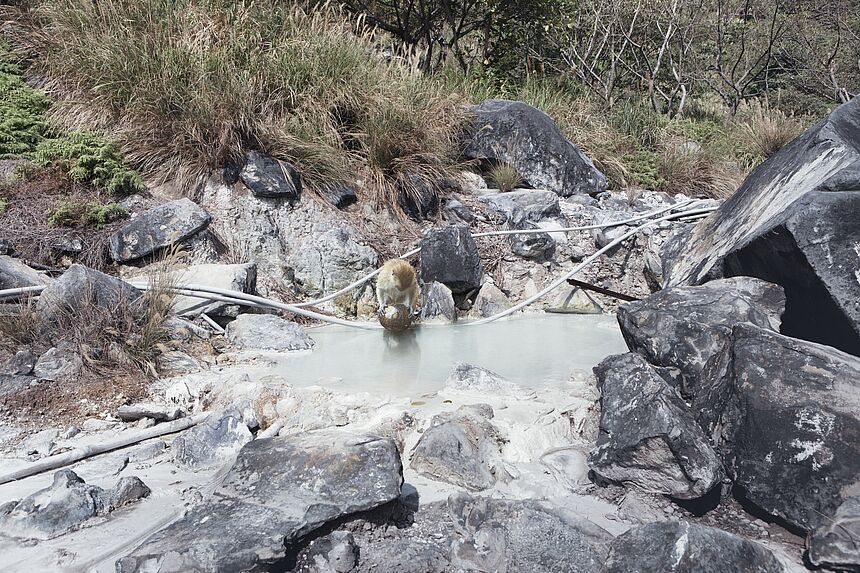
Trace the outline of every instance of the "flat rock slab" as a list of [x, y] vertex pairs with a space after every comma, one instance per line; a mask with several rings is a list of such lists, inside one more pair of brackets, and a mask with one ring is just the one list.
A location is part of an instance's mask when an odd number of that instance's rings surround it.
[[809, 560], [813, 565], [835, 570], [856, 571], [860, 570], [860, 497], [852, 497], [845, 500], [837, 510], [830, 521], [812, 531], [807, 544], [809, 549], [808, 554]]
[[716, 280], [697, 287], [677, 287], [664, 289], [642, 300], [621, 304], [616, 315], [628, 348], [641, 354], [653, 365], [679, 369], [682, 380], [682, 392], [689, 396], [695, 394], [703, 370], [708, 362], [721, 352], [731, 339], [732, 328], [738, 323], [747, 322], [775, 331], [779, 330], [781, 316], [785, 307], [785, 297], [781, 287], [751, 277], [737, 277], [729, 279]]
[[783, 567], [768, 548], [716, 528], [680, 521], [652, 523], [634, 528], [616, 538], [612, 543], [602, 573], [664, 573], [668, 571], [678, 573], [783, 573]]
[[734, 342], [726, 354], [723, 372], [715, 372], [710, 392], [701, 394], [702, 403], [725, 404], [721, 417], [713, 423], [723, 427], [719, 447], [736, 484], [742, 489], [748, 501], [801, 529], [808, 530], [825, 525], [843, 501], [860, 487], [860, 359], [829, 347], [791, 338], [749, 325], [737, 325], [733, 334]]
[[601, 411], [597, 442], [589, 457], [589, 466], [599, 475], [616, 482], [635, 485], [646, 491], [657, 492], [681, 499], [691, 499], [704, 496], [724, 478], [723, 465], [688, 407], [676, 390], [666, 383], [640, 355], [630, 353], [608, 357], [594, 369], [601, 395], [600, 403]]
[[224, 481], [212, 497], [194, 508], [184, 517], [156, 533], [130, 555], [117, 561], [117, 573], [156, 571], [163, 573], [210, 572], [234, 572], [260, 569], [283, 558], [290, 543], [327, 522], [352, 513], [368, 510], [393, 500], [399, 496], [402, 483], [402, 467], [396, 446], [392, 440], [364, 434], [352, 434], [328, 430], [300, 435], [255, 440], [244, 447]]
[[552, 191], [536, 190], [520, 190], [479, 197], [479, 200], [495, 211], [505, 215], [508, 221], [529, 221], [535, 223], [551, 218], [559, 218], [562, 214], [560, 208], [558, 195]]
[[444, 284], [456, 295], [480, 288], [483, 269], [477, 247], [468, 227], [463, 225], [455, 225], [448, 227], [429, 229], [421, 240], [421, 278], [424, 283], [437, 282]]
[[241, 350], [255, 350], [274, 351], [278, 352], [300, 350], [311, 350], [316, 344], [300, 325], [273, 315], [242, 314], [226, 327], [226, 336], [229, 342]]
[[182, 413], [179, 407], [150, 403], [136, 403], [138, 404], [124, 405], [120, 406], [117, 411], [117, 417], [124, 422], [131, 422], [139, 420], [143, 418], [150, 418], [158, 422], [165, 422], [174, 420], [180, 417]]
[[606, 178], [578, 148], [565, 138], [553, 120], [543, 112], [523, 102], [504, 100], [487, 100], [472, 108], [474, 115], [472, 134], [464, 153], [468, 158], [499, 161], [512, 165], [532, 188], [549, 190], [561, 196], [583, 193], [594, 195], [603, 191], [609, 186]]
[[210, 223], [210, 216], [198, 205], [189, 199], [185, 198], [163, 204], [146, 211], [133, 219], [110, 237], [110, 252], [114, 260], [121, 263], [132, 261], [151, 254], [162, 248], [176, 244], [204, 229]]
[[239, 177], [247, 188], [257, 197], [297, 199], [302, 191], [302, 184], [299, 172], [290, 164], [259, 152], [251, 150], [246, 156], [246, 162], [240, 172]]
[[0, 529], [5, 534], [16, 538], [45, 540], [57, 537], [79, 527], [91, 518], [108, 513], [114, 509], [149, 495], [150, 489], [135, 476], [122, 478], [112, 489], [108, 490], [87, 484], [71, 470], [61, 470], [54, 474], [53, 483], [49, 487], [38, 491], [19, 501], [8, 502], [0, 506]]

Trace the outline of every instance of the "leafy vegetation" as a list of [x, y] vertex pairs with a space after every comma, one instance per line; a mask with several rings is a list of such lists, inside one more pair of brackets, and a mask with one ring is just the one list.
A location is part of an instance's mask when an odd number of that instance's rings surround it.
[[48, 131], [48, 127], [44, 114], [49, 102], [42, 93], [29, 87], [22, 78], [20, 68], [11, 61], [5, 48], [0, 43], [0, 159], [23, 155], [33, 151], [39, 142], [44, 138]]
[[52, 227], [93, 227], [99, 230], [109, 223], [129, 217], [128, 211], [116, 203], [102, 204], [95, 202], [76, 203], [65, 201], [47, 211], [47, 224]]

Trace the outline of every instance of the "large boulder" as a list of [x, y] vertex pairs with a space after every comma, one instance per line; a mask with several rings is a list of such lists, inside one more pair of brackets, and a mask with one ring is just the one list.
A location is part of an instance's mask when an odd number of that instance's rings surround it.
[[239, 177], [247, 188], [257, 197], [295, 199], [299, 197], [302, 187], [300, 174], [292, 165], [253, 150], [246, 154], [246, 162], [239, 173]]
[[860, 496], [847, 498], [840, 506], [829, 521], [812, 531], [807, 541], [809, 561], [812, 565], [840, 571], [860, 571]]
[[538, 190], [521, 190], [483, 196], [478, 199], [491, 209], [505, 216], [508, 221], [518, 221], [522, 220], [536, 223], [545, 219], [561, 217], [561, 213], [558, 195], [550, 191]]
[[374, 508], [398, 498], [402, 483], [402, 467], [396, 446], [392, 440], [369, 435], [348, 433], [328, 430], [286, 437], [258, 439], [245, 446], [221, 485], [209, 499], [190, 510], [185, 516], [156, 533], [128, 556], [118, 560], [116, 569], [118, 573], [140, 572], [157, 570], [162, 573], [258, 571], [283, 559], [289, 547], [302, 536], [339, 517]]
[[287, 259], [294, 284], [298, 290], [306, 295], [316, 297], [339, 290], [376, 268], [378, 258], [376, 252], [370, 247], [359, 243], [350, 229], [345, 226], [336, 224], [316, 225], [310, 235], [303, 236], [291, 250]]
[[721, 482], [724, 475], [722, 463], [688, 407], [676, 390], [667, 384], [639, 354], [630, 353], [608, 357], [594, 369], [601, 395], [600, 401], [601, 411], [597, 442], [589, 457], [589, 465], [596, 474], [612, 481], [633, 484], [646, 491], [661, 493], [682, 499], [701, 498]]
[[[246, 263], [244, 264], [199, 264], [176, 270], [169, 273], [169, 282], [177, 286], [188, 285], [196, 285], [236, 291], [251, 294], [255, 294], [257, 274], [255, 263]], [[200, 298], [181, 295], [177, 295], [174, 299], [173, 307], [177, 315], [190, 316], [198, 316], [204, 313], [211, 316], [228, 316], [235, 317], [238, 313], [238, 307], [225, 302], [217, 301], [210, 301]], [[150, 283], [151, 277], [145, 275], [134, 278], [133, 282]]]
[[860, 359], [829, 347], [788, 337], [748, 324], [734, 327], [732, 344], [710, 374], [710, 381], [694, 398], [693, 406], [701, 421], [716, 438], [730, 474], [749, 502], [801, 529], [812, 529], [827, 522], [845, 498], [860, 488]]
[[730, 342], [733, 325], [743, 322], [749, 322], [760, 327], [778, 331], [785, 302], [782, 288], [748, 276], [712, 281], [699, 287], [678, 287], [662, 290], [642, 300], [621, 304], [616, 315], [629, 350], [642, 354], [652, 365], [678, 369], [682, 382], [682, 392], [687, 395], [694, 394], [706, 364]]
[[35, 270], [16, 259], [6, 255], [0, 255], [0, 290], [42, 285], [50, 284], [50, 279], [46, 275]]
[[298, 350], [311, 350], [316, 344], [301, 326], [297, 324], [274, 315], [262, 314], [243, 314], [226, 326], [226, 339], [239, 349], [248, 350], [256, 350], [280, 352]]
[[184, 198], [163, 204], [146, 211], [130, 221], [110, 237], [110, 252], [115, 261], [125, 263], [151, 254], [162, 248], [179, 243], [205, 228], [210, 223], [210, 216], [200, 207], [188, 198]]
[[477, 247], [467, 226], [456, 225], [446, 227], [429, 229], [421, 240], [421, 278], [424, 283], [439, 282], [449, 287], [454, 294], [461, 294], [480, 288], [483, 269]]
[[149, 495], [150, 489], [140, 480], [134, 476], [122, 478], [111, 490], [105, 490], [96, 486], [89, 485], [70, 469], [56, 471], [51, 485], [28, 496], [19, 501], [10, 502], [0, 505], [0, 527], [5, 535], [18, 538], [44, 540], [57, 537], [79, 527], [91, 518], [108, 513], [114, 509]]
[[783, 567], [771, 552], [763, 546], [719, 529], [683, 521], [668, 521], [651, 523], [630, 529], [612, 542], [602, 573], [661, 573], [670, 571], [676, 573], [783, 573]]
[[464, 154], [471, 159], [499, 161], [512, 165], [531, 187], [551, 191], [561, 196], [568, 196], [579, 193], [596, 194], [605, 190], [608, 186], [606, 178], [578, 148], [565, 138], [553, 120], [543, 112], [522, 102], [503, 100], [487, 100], [473, 108], [474, 118], [472, 133]]
[[860, 266], [856, 245], [860, 227], [860, 99], [855, 99], [837, 108], [817, 124], [752, 171], [737, 192], [709, 217], [698, 224], [689, 232], [677, 235], [664, 246], [664, 276], [668, 286], [699, 284], [715, 276], [749, 275], [781, 285], [786, 292], [786, 311], [783, 317], [782, 333], [829, 345], [860, 355], [860, 284], [856, 275]]
[[81, 265], [75, 264], [65, 271], [62, 276], [46, 287], [35, 306], [44, 324], [52, 324], [70, 317], [78, 316], [93, 308], [109, 311], [122, 305], [129, 306], [137, 302], [141, 295], [140, 291], [119, 279]]

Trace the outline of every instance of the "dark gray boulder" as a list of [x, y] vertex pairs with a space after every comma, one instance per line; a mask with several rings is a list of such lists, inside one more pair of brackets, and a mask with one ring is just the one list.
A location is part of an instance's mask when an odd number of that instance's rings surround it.
[[561, 212], [558, 195], [550, 191], [538, 190], [520, 190], [503, 193], [484, 195], [478, 199], [491, 209], [505, 216], [508, 221], [525, 221], [536, 223], [549, 218], [557, 218], [561, 216]]
[[402, 467], [396, 446], [392, 440], [364, 434], [355, 434], [328, 430], [299, 435], [255, 440], [244, 447], [221, 485], [211, 497], [195, 507], [182, 518], [157, 532], [128, 556], [118, 560], [116, 570], [120, 573], [158, 570], [162, 573], [223, 572], [259, 570], [284, 558], [288, 548], [302, 536], [337, 518], [377, 507], [398, 498], [402, 483]]
[[682, 521], [651, 523], [630, 529], [612, 542], [602, 573], [663, 573], [669, 571], [673, 573], [782, 573], [784, 569], [770, 550], [756, 543], [715, 528]]
[[849, 497], [842, 503], [828, 522], [812, 531], [807, 541], [808, 557], [811, 564], [815, 566], [840, 571], [860, 571], [860, 497]]
[[107, 311], [113, 310], [122, 305], [131, 307], [140, 301], [141, 292], [135, 288], [119, 279], [81, 265], [75, 264], [70, 267], [56, 280], [45, 288], [36, 304], [36, 308], [44, 325], [49, 326], [70, 317], [75, 317], [92, 310], [93, 307]]
[[210, 223], [210, 216], [200, 207], [189, 199], [185, 198], [163, 204], [148, 210], [135, 217], [110, 237], [110, 252], [114, 260], [121, 263], [132, 261], [151, 254], [162, 248], [179, 243], [205, 228]]
[[23, 376], [31, 375], [39, 357], [28, 350], [21, 350], [0, 367], [0, 375]]
[[608, 186], [606, 178], [578, 148], [565, 138], [553, 120], [543, 112], [523, 102], [503, 100], [487, 100], [471, 109], [474, 114], [472, 133], [464, 152], [465, 156], [472, 159], [499, 161], [512, 165], [531, 187], [551, 191], [561, 196], [568, 196], [579, 193], [596, 194], [605, 190]]
[[634, 485], [648, 492], [660, 493], [682, 499], [691, 499], [704, 496], [725, 477], [722, 463], [688, 407], [676, 390], [667, 384], [639, 354], [630, 353], [608, 357], [594, 369], [601, 395], [600, 402], [601, 410], [597, 442], [589, 457], [589, 466], [599, 476], [617, 482]]
[[238, 348], [245, 350], [262, 350], [278, 352], [300, 350], [309, 350], [315, 347], [315, 343], [301, 326], [297, 324], [274, 315], [262, 314], [243, 314], [227, 325], [225, 336], [229, 342]]
[[317, 191], [324, 199], [332, 205], [340, 209], [343, 209], [357, 202], [358, 200], [354, 187], [346, 184], [336, 184], [334, 185], [321, 185]]
[[54, 380], [74, 378], [79, 375], [83, 367], [83, 363], [81, 355], [69, 344], [61, 344], [60, 347], [52, 347], [38, 358], [33, 368], [32, 374], [38, 379], [55, 381]]
[[178, 465], [191, 469], [198, 469], [225, 463], [233, 459], [243, 446], [254, 439], [251, 429], [259, 424], [252, 414], [247, 415], [235, 407], [222, 412], [210, 414], [208, 418], [180, 435], [174, 441], [171, 448], [174, 454], [174, 460]]
[[301, 193], [302, 187], [300, 174], [293, 166], [286, 162], [277, 160], [260, 152], [252, 150], [246, 154], [246, 161], [239, 174], [239, 178], [248, 189], [257, 197], [262, 197], [292, 199], [297, 199]]
[[44, 540], [57, 537], [79, 527], [91, 518], [108, 513], [114, 509], [149, 495], [150, 489], [136, 477], [132, 476], [123, 478], [110, 490], [87, 484], [71, 470], [66, 469], [55, 472], [52, 484], [47, 488], [40, 490], [21, 500], [0, 506], [0, 530], [7, 535], [15, 538]]
[[[554, 256], [556, 249], [556, 242], [549, 233], [540, 232], [542, 233], [515, 234], [510, 236], [511, 249], [513, 253], [525, 259], [539, 262], [543, 262], [550, 259]], [[537, 228], [530, 225], [531, 226], [520, 228]]]
[[854, 354], [860, 354], [860, 283], [855, 275], [858, 267], [857, 238], [860, 233], [860, 100], [855, 99], [842, 105], [751, 172], [738, 191], [713, 214], [686, 233], [678, 235], [666, 243], [663, 250], [664, 276], [668, 286], [703, 283], [713, 277], [747, 275], [778, 284], [786, 290], [786, 307], [782, 327], [783, 334], [833, 346]]
[[420, 474], [432, 479], [447, 482], [474, 491], [479, 491], [493, 486], [499, 477], [496, 473], [502, 468], [495, 465], [501, 460], [500, 450], [503, 439], [491, 422], [492, 408], [478, 411], [465, 407], [455, 412], [446, 412], [433, 416], [429, 427], [423, 434], [413, 450], [411, 458], [411, 467]]
[[469, 208], [460, 201], [456, 199], [450, 199], [445, 202], [442, 213], [443, 218], [449, 222], [457, 224], [458, 223], [462, 223], [469, 224], [475, 220], [475, 215]]
[[679, 369], [682, 381], [682, 393], [689, 396], [694, 394], [706, 364], [730, 342], [733, 325], [743, 322], [749, 322], [760, 327], [778, 331], [785, 301], [782, 288], [748, 276], [717, 280], [698, 287], [679, 287], [664, 289], [640, 301], [625, 303], [618, 308], [617, 318], [629, 350], [642, 354], [652, 365]]
[[424, 283], [439, 282], [447, 286], [455, 294], [465, 293], [480, 287], [483, 270], [477, 247], [467, 226], [456, 225], [431, 229], [427, 231], [421, 241], [421, 278]]
[[807, 530], [823, 525], [860, 481], [860, 359], [829, 347], [787, 337], [746, 323], [734, 327], [732, 345], [724, 353], [707, 386], [703, 387], [692, 406], [717, 440], [729, 473], [747, 501], [799, 528]]
[[26, 265], [17, 259], [0, 253], [0, 290], [42, 285], [50, 284], [51, 279], [47, 276]]

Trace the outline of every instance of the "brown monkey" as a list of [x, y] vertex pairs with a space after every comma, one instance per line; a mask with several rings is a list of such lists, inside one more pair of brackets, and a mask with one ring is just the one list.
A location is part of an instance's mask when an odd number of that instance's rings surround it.
[[384, 263], [377, 279], [376, 290], [380, 313], [383, 313], [386, 306], [390, 305], [403, 304], [413, 313], [418, 302], [419, 290], [415, 271], [409, 263], [401, 259], [392, 259]]

